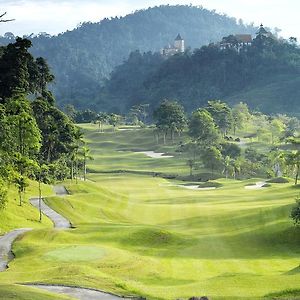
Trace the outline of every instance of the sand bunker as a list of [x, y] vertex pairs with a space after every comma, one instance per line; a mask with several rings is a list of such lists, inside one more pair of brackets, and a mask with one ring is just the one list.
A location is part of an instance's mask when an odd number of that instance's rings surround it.
[[197, 191], [202, 190], [200, 191], [209, 190], [214, 190], [217, 188], [215, 187], [201, 187], [198, 185], [192, 185], [176, 184], [162, 184], [159, 186], [161, 186], [178, 187], [187, 189], [192, 190], [199, 190]]
[[141, 151], [139, 152], [134, 152], [136, 153], [140, 153], [144, 154], [149, 157], [152, 158], [158, 158], [156, 159], [163, 158], [172, 158], [175, 156], [165, 155], [165, 153], [159, 153], [152, 151]]
[[245, 186], [245, 190], [246, 189], [252, 190], [263, 189], [266, 184], [266, 182], [257, 182], [256, 184], [252, 185]]

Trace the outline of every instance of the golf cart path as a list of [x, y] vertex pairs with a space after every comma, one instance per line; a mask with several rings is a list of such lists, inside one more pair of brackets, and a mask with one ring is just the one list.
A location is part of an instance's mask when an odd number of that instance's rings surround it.
[[[71, 228], [71, 223], [64, 217], [55, 211], [47, 205], [45, 203], [42, 199], [41, 202], [41, 211], [49, 218], [50, 218], [53, 223], [55, 228], [60, 229], [66, 229]], [[53, 188], [57, 196], [63, 196], [68, 195], [68, 192], [64, 186], [60, 185], [57, 185], [53, 187]], [[29, 200], [31, 204], [38, 209], [39, 209], [39, 198], [33, 198]]]
[[[53, 293], [65, 295], [73, 297], [74, 299], [85, 300], [109, 300], [126, 299], [130, 298], [124, 298], [114, 295], [96, 290], [84, 288], [63, 286], [45, 285], [41, 284], [37, 285], [25, 285], [27, 286], [34, 287], [40, 289], [46, 290]], [[15, 240], [21, 235], [33, 229], [29, 228], [22, 229], [17, 229], [10, 232], [0, 238], [0, 272], [5, 270], [8, 268], [8, 264], [14, 257], [12, 250], [12, 245]], [[43, 200], [41, 200], [41, 209], [43, 213], [51, 219], [53, 223], [55, 228], [62, 229], [66, 229], [71, 228], [71, 224], [68, 220], [45, 204]], [[68, 192], [64, 186], [59, 185], [53, 187], [53, 188], [57, 196], [63, 196], [68, 195]], [[29, 200], [33, 206], [39, 209], [39, 198], [33, 198]]]
[[29, 228], [26, 228], [22, 229], [17, 229], [10, 232], [5, 235], [0, 237], [0, 272], [4, 271], [8, 268], [8, 264], [14, 257], [14, 256], [12, 252], [12, 245], [15, 240], [21, 235], [31, 230], [33, 230]]
[[[31, 228], [24, 228], [18, 229], [12, 231], [8, 233], [3, 236], [0, 236], [0, 272], [4, 271], [8, 268], [8, 264], [14, 257], [12, 250], [12, 245], [15, 240], [20, 236], [25, 233], [32, 230]], [[42, 201], [41, 202], [41, 206], [42, 212], [50, 218], [53, 222], [55, 228], [61, 228], [66, 229], [71, 227], [70, 222], [62, 216], [53, 210]], [[68, 193], [64, 186], [54, 186], [54, 190], [56, 194], [60, 196], [67, 195]], [[31, 204], [39, 210], [39, 198], [33, 198], [29, 200]]]
[[67, 286], [44, 285], [43, 285], [25, 285], [34, 288], [42, 289], [51, 292], [58, 294], [60, 294], [70, 296], [76, 299], [83, 300], [110, 300], [129, 299], [133, 299], [131, 298], [125, 298], [110, 294], [102, 292], [97, 290], [84, 288], [71, 287]]

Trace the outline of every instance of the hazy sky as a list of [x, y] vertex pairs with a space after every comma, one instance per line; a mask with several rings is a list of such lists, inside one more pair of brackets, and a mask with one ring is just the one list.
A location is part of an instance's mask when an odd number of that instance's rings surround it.
[[297, 36], [300, 41], [300, 19], [298, 15], [300, 11], [300, 0], [205, 0], [199, 1], [169, 0], [167, 1], [155, 0], [63, 0], [0, 0], [0, 12], [7, 12], [9, 17], [17, 20], [9, 23], [0, 23], [0, 35], [9, 31], [19, 35], [43, 32], [54, 34], [73, 29], [81, 22], [88, 21], [98, 21], [106, 17], [125, 15], [139, 9], [162, 4], [186, 4], [201, 5], [206, 8], [211, 9], [216, 9], [217, 12], [225, 13], [238, 19], [241, 18], [248, 23], [253, 22], [258, 26], [261, 22], [268, 27], [277, 27], [282, 29], [281, 35], [285, 37]]

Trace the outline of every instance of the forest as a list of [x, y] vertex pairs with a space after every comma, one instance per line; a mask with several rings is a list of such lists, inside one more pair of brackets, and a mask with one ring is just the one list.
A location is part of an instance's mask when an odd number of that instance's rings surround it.
[[32, 42], [26, 39], [17, 38], [15, 42], [1, 48], [0, 65], [0, 157], [0, 206], [4, 207], [7, 201], [7, 191], [12, 184], [18, 189], [19, 199], [19, 205], [22, 206], [24, 195], [30, 179], [43, 183], [49, 183], [69, 177], [79, 173], [80, 160], [84, 148], [81, 130], [71, 121], [72, 120], [55, 106], [55, 100], [51, 92], [47, 89], [47, 85], [54, 80], [45, 59], [40, 57], [35, 59], [29, 52]]
[[97, 105], [103, 110], [110, 106], [118, 106], [121, 111], [126, 112], [133, 105], [141, 103], [148, 103], [154, 109], [161, 100], [168, 97], [177, 100], [189, 111], [204, 105], [210, 99], [222, 99], [231, 104], [235, 104], [241, 101], [247, 102], [251, 109], [255, 109], [269, 114], [283, 112], [293, 114], [299, 114], [299, 94], [298, 83], [300, 76], [300, 50], [295, 39], [284, 40], [273, 37], [257, 36], [251, 45], [243, 47], [240, 51], [232, 48], [221, 50], [218, 44], [212, 44], [165, 59], [156, 53], [150, 53], [132, 52], [126, 61], [112, 72], [110, 79], [106, 81]]
[[[173, 42], [176, 36], [180, 32], [184, 38], [188, 47], [192, 49], [209, 43], [219, 41], [222, 37], [232, 33], [255, 33], [256, 29], [253, 25], [245, 25], [242, 21], [199, 7], [179, 5], [174, 6], [165, 5], [137, 11], [124, 17], [106, 18], [97, 23], [83, 23], [73, 30], [54, 36], [44, 33], [25, 36], [32, 42], [33, 46], [30, 50], [34, 57], [45, 57], [56, 79], [54, 84], [50, 87], [57, 99], [57, 104], [62, 108], [65, 104], [72, 103], [78, 108], [96, 108], [96, 103], [99, 99], [100, 89], [104, 80], [109, 77], [114, 68], [128, 58], [130, 52], [138, 50], [142, 53], [150, 51], [157, 52], [166, 45]], [[0, 40], [0, 44], [5, 45], [15, 40], [14, 33], [6, 33]]]

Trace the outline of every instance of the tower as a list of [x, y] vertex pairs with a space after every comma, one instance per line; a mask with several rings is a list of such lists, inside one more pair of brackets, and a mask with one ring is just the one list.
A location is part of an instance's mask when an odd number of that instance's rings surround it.
[[178, 34], [175, 40], [174, 45], [175, 49], [177, 49], [177, 51], [183, 53], [185, 50], [185, 45], [184, 41], [181, 36], [182, 35]]
[[263, 36], [267, 37], [271, 34], [264, 28], [263, 24], [261, 24], [259, 29], [257, 33], [255, 34], [258, 36]]

